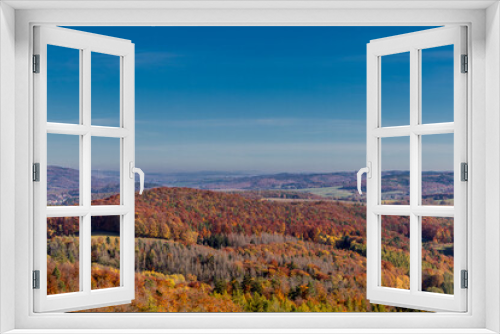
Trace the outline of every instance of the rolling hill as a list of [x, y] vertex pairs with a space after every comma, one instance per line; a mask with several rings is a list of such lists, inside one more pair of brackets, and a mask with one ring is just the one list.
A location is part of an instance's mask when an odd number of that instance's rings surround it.
[[[334, 200], [357, 202], [364, 202], [364, 195], [360, 196], [357, 192], [356, 173], [352, 172], [343, 172], [316, 174], [296, 174], [284, 173], [269, 175], [248, 175], [226, 172], [206, 172], [162, 174], [147, 174], [145, 188], [168, 187], [185, 187], [235, 193], [241, 193], [251, 191], [246, 196], [266, 198], [311, 199], [319, 197]], [[77, 202], [78, 194], [78, 170], [53, 166], [48, 166], [48, 205], [70, 205]], [[422, 191], [424, 204], [452, 204], [453, 198], [453, 172], [443, 172], [425, 171], [422, 177], [423, 187]], [[409, 196], [409, 175], [407, 171], [387, 171], [382, 174], [382, 199], [386, 201], [404, 203], [408, 202]], [[119, 192], [119, 177], [116, 172], [102, 171], [92, 171], [92, 193], [93, 199], [102, 199]]]

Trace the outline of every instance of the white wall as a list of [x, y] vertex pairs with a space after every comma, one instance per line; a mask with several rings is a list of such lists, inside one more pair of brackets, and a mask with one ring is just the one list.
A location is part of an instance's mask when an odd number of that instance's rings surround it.
[[486, 146], [486, 173], [488, 181], [486, 185], [486, 217], [491, 220], [486, 225], [486, 251], [490, 254], [497, 254], [496, 261], [489, 261], [486, 265], [486, 305], [486, 327], [495, 332], [500, 332], [500, 287], [496, 278], [500, 277], [500, 246], [498, 242], [500, 234], [500, 174], [499, 170], [500, 162], [500, 89], [500, 9], [499, 4], [497, 3], [487, 8], [486, 23], [486, 66], [487, 70], [486, 75]]
[[14, 105], [15, 89], [13, 80], [15, 75], [15, 11], [8, 5], [0, 3], [0, 56], [0, 255], [0, 293], [0, 333], [14, 328], [14, 303], [15, 299], [14, 288], [15, 284], [14, 277], [14, 256], [4, 256], [4, 254], [13, 254], [14, 248], [15, 218], [14, 220], [15, 207], [14, 203], [15, 191], [14, 173], [15, 169], [14, 131], [15, 125], [15, 110]]

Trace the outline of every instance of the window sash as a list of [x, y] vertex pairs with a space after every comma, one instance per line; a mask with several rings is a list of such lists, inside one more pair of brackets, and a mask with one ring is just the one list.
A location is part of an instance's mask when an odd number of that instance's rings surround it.
[[[467, 308], [467, 289], [461, 289], [460, 272], [467, 269], [467, 183], [460, 180], [460, 164], [467, 161], [467, 76], [461, 73], [461, 54], [466, 54], [466, 27], [455, 26], [428, 30], [371, 41], [367, 48], [367, 161], [372, 165], [372, 178], [367, 179], [367, 298], [373, 303], [427, 310], [456, 311], [465, 312]], [[454, 123], [421, 124], [421, 50], [454, 44]], [[421, 255], [421, 216], [454, 217], [454, 295], [446, 295], [421, 291], [422, 260]], [[425, 206], [421, 205], [421, 135], [454, 133], [454, 207]], [[381, 127], [381, 56], [410, 52], [410, 126]], [[382, 268], [381, 263], [381, 251], [382, 215], [402, 215], [410, 217], [410, 290], [381, 287]], [[390, 137], [410, 137], [410, 205], [381, 205], [381, 139]]]
[[[40, 72], [34, 75], [34, 161], [40, 163], [40, 181], [33, 185], [34, 205], [34, 270], [40, 270], [40, 289], [33, 289], [35, 312], [69, 311], [128, 303], [133, 299], [135, 294], [134, 207], [135, 180], [129, 177], [129, 162], [134, 162], [134, 45], [129, 41], [61, 28], [39, 26], [34, 29], [34, 54], [40, 54]], [[47, 121], [47, 45], [53, 45], [80, 50], [80, 79], [79, 124], [52, 123]], [[80, 275], [79, 292], [47, 295], [47, 217], [79, 217], [79, 236], [80, 246], [79, 255]], [[79, 136], [80, 193], [78, 206], [61, 206], [47, 207], [47, 136], [49, 134], [66, 134]], [[91, 286], [91, 216], [120, 215], [120, 287], [93, 290]], [[120, 57], [120, 127], [91, 126], [91, 52], [105, 53]], [[91, 206], [91, 139], [99, 137], [120, 138], [120, 206]]]

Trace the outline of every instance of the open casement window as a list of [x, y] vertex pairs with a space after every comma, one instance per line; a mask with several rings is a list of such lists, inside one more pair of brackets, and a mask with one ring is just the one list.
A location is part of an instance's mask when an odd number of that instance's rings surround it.
[[[466, 173], [467, 153], [467, 90], [467, 65], [466, 28], [457, 26], [439, 28], [371, 41], [367, 46], [367, 264], [367, 298], [374, 303], [424, 310], [447, 311], [466, 311], [467, 290], [462, 285], [462, 275], [466, 275], [467, 265], [466, 255], [467, 195], [467, 182], [463, 179], [462, 170]], [[446, 84], [439, 81], [448, 75], [451, 82], [448, 96], [439, 96], [434, 99], [428, 99], [434, 88]], [[449, 178], [451, 190], [446, 191], [432, 188], [434, 177]], [[435, 166], [435, 160], [449, 159], [448, 172], [435, 172], [425, 166]], [[407, 167], [391, 167], [394, 155], [407, 158]], [[398, 191], [409, 195], [404, 199], [392, 200], [391, 194]], [[447, 99], [448, 104], [430, 105], [438, 98]], [[393, 230], [404, 231], [405, 238], [390, 235]], [[448, 56], [449, 73], [435, 73], [442, 70]], [[394, 170], [401, 170], [400, 178], [394, 178]], [[429, 71], [434, 72], [434, 82], [429, 81]], [[386, 270], [397, 268], [396, 273]], [[449, 118], [439, 118], [446, 113]]]
[[[33, 78], [34, 82], [34, 189], [34, 312], [67, 311], [129, 303], [134, 297], [134, 192], [135, 188], [134, 105], [134, 45], [130, 41], [60, 28], [40, 26], [34, 28]], [[95, 184], [105, 176], [112, 178], [115, 183], [114, 189], [100, 190], [114, 195], [100, 202], [95, 200]], [[98, 265], [101, 260], [112, 264], [116, 269], [109, 273], [110, 281], [95, 281], [92, 277], [93, 270], [104, 270]], [[52, 191], [49, 198], [47, 189], [54, 178], [63, 179], [72, 186], [59, 193]], [[113, 175], [99, 175], [100, 166], [106, 166], [106, 159], [111, 161], [115, 171]], [[68, 94], [69, 88], [62, 92], [52, 85], [55, 76], [63, 86], [74, 86], [74, 94]], [[55, 158], [59, 161], [69, 161], [70, 168], [51, 168]], [[105, 77], [102, 68], [114, 67], [116, 74], [112, 79]], [[99, 242], [106, 243], [104, 260], [95, 258], [101, 247]], [[98, 232], [103, 229], [114, 233], [97, 238]], [[63, 202], [59, 197], [66, 198]]]

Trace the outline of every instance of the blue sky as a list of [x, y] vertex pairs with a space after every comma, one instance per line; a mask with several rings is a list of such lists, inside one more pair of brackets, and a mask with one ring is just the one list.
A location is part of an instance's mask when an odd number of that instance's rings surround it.
[[[355, 170], [365, 165], [366, 149], [366, 45], [370, 40], [425, 29], [420, 27], [79, 27], [75, 29], [132, 40], [136, 47], [136, 165], [149, 172], [202, 171], [246, 171], [264, 173], [287, 172], [325, 172]], [[78, 54], [52, 46], [49, 50], [48, 121], [78, 122]], [[423, 52], [423, 122], [453, 121], [451, 46]], [[92, 122], [97, 125], [118, 125], [119, 77], [117, 57], [92, 54]], [[409, 118], [409, 58], [403, 54], [382, 59], [383, 125], [406, 125]], [[450, 141], [437, 139], [424, 153], [431, 169], [449, 169]], [[103, 144], [93, 155], [93, 167], [106, 169], [116, 165], [109, 152], [116, 150]], [[63, 156], [66, 149], [60, 142], [49, 158], [49, 163], [71, 165]], [[395, 154], [388, 162], [392, 169], [404, 169], [408, 164], [406, 157]]]

